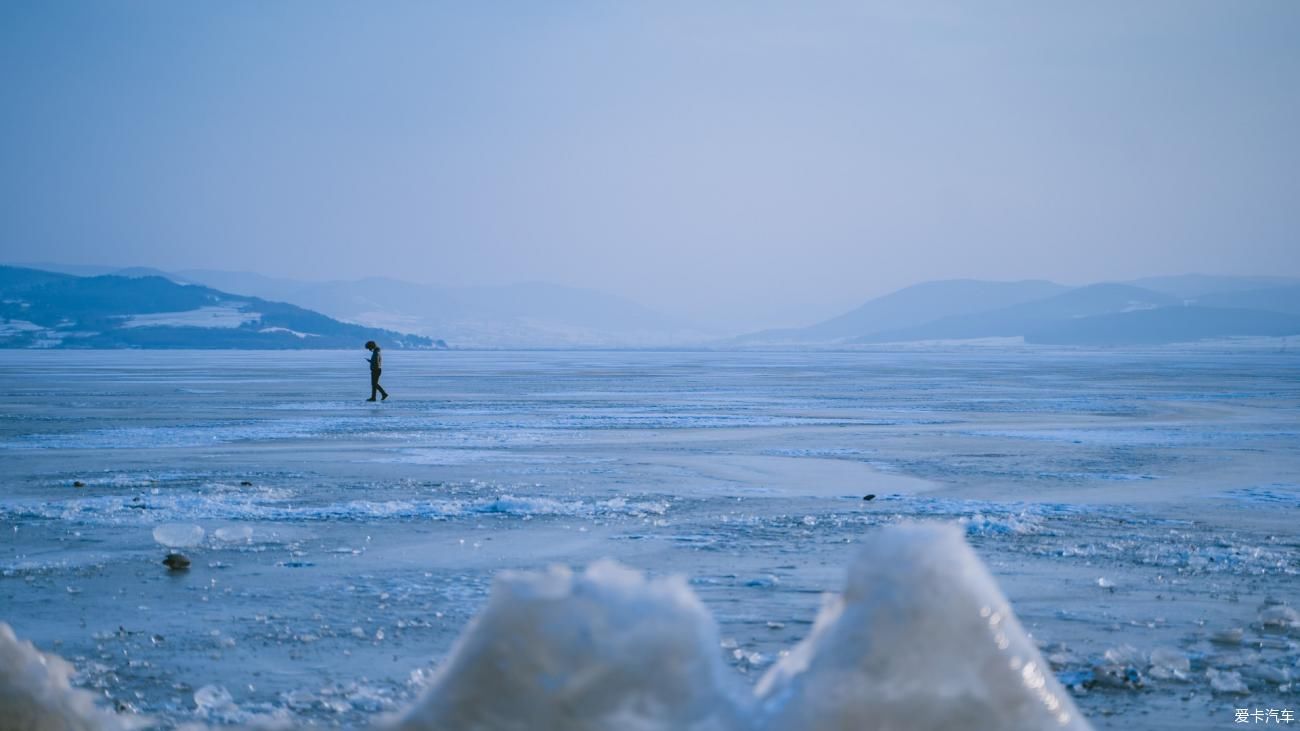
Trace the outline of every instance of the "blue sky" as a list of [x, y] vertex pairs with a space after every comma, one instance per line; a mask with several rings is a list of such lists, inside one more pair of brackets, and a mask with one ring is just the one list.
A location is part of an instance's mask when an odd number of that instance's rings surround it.
[[917, 281], [948, 277], [1047, 278], [1067, 283], [1181, 272], [1300, 274], [1300, 2], [1099, 2], [1095, 3], [648, 2], [644, 3], [12, 2], [0, 6], [0, 260], [238, 269], [305, 278], [397, 277], [452, 285], [540, 280], [605, 289], [661, 309], [744, 327], [803, 323]]

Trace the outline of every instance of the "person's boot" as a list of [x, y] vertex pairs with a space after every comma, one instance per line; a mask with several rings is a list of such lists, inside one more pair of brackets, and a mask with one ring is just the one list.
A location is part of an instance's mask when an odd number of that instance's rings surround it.
[[381, 401], [386, 401], [387, 397], [388, 399], [388, 393], [384, 392], [381, 397]]
[[376, 401], [376, 398], [372, 396], [365, 401], [372, 402]]

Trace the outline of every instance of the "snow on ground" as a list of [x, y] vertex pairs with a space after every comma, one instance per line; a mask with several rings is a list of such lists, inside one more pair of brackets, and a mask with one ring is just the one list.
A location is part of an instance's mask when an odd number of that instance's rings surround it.
[[0, 322], [0, 337], [12, 336], [26, 332], [40, 331], [46, 329], [41, 326], [31, 322], [22, 320], [4, 320]]
[[195, 327], [218, 328], [237, 328], [247, 323], [255, 323], [260, 321], [261, 317], [260, 313], [243, 311], [239, 305], [228, 304], [201, 307], [193, 310], [178, 312], [144, 314], [130, 316], [120, 326], [125, 328], [148, 327]]
[[280, 327], [270, 327], [259, 329], [259, 333], [271, 333], [282, 332], [290, 334], [302, 339], [310, 337], [318, 337], [318, 335], [299, 332], [288, 328]]

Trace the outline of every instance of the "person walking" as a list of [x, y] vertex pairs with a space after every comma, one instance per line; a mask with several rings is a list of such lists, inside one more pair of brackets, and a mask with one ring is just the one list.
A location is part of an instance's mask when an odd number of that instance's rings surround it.
[[381, 400], [386, 400], [389, 394], [380, 386], [379, 381], [382, 370], [382, 359], [380, 347], [373, 341], [369, 341], [365, 343], [365, 348], [371, 351], [372, 355], [367, 360], [370, 365], [371, 380], [372, 392], [370, 397], [367, 401], [372, 402], [376, 401], [376, 392], [382, 396]]

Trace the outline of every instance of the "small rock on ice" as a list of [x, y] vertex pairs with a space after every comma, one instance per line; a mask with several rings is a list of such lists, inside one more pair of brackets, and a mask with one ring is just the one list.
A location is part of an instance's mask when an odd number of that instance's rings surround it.
[[180, 571], [187, 570], [191, 564], [190, 559], [182, 554], [178, 553], [170, 553], [164, 558], [163, 562], [171, 571]]

